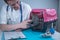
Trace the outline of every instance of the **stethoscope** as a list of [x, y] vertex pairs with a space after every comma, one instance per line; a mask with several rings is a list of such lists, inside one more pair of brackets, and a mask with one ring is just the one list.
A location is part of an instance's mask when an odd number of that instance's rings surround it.
[[[21, 16], [20, 14], [21, 18], [20, 16], [20, 21], [21, 23], [23, 19], [22, 10], [22, 6], [20, 1], [20, 10]], [[8, 15], [8, 13], [9, 9], [8, 11], [9, 8], [9, 4], [6, 9]], [[11, 8], [11, 12], [13, 12], [13, 8]], [[10, 20], [11, 20], [11, 18], [7, 19]], [[8, 25], [8, 22], [7, 23]]]

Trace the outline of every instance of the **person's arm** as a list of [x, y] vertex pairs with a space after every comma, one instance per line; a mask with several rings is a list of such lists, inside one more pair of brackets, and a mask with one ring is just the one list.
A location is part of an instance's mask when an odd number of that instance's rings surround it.
[[9, 31], [19, 29], [21, 28], [24, 29], [28, 28], [27, 24], [29, 24], [27, 23], [31, 21], [32, 20], [27, 20], [25, 21], [21, 22], [23, 23], [11, 25], [4, 24], [0, 24], [0, 30], [5, 31]]
[[4, 24], [0, 24], [0, 29], [3, 31], [8, 31], [15, 30], [22, 27], [21, 26], [20, 24], [10, 25]]

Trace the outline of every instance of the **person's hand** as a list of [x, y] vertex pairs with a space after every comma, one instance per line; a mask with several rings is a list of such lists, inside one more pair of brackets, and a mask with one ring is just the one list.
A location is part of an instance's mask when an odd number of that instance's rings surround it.
[[17, 29], [16, 31], [22, 31], [20, 30], [25, 29], [29, 28], [28, 24], [32, 21], [30, 20], [25, 20], [27, 21], [23, 21], [20, 25], [21, 29]]
[[23, 21], [21, 24], [21, 28], [24, 29], [29, 28], [28, 24], [32, 21], [30, 20], [25, 20], [27, 21]]

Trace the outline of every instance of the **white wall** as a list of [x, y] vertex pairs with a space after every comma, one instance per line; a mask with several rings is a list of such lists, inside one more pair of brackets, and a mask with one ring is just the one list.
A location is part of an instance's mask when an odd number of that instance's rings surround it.
[[60, 32], [60, 0], [59, 0], [59, 4], [58, 11], [58, 29]]
[[20, 0], [27, 3], [31, 5], [32, 8], [53, 8], [57, 9], [58, 7], [57, 3], [58, 5], [58, 0]]
[[[58, 5], [58, 1], [56, 0], [20, 0], [27, 3], [31, 5], [32, 8], [53, 8], [57, 9], [58, 7], [57, 3]], [[3, 0], [0, 0], [0, 6], [3, 5]]]

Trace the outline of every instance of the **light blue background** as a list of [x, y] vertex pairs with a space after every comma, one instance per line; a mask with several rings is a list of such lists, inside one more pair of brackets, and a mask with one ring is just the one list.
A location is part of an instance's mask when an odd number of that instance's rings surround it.
[[[28, 3], [32, 8], [41, 8], [42, 9], [42, 8], [55, 8], [57, 10], [57, 14], [58, 14], [58, 23], [57, 23], [57, 29], [59, 28], [60, 25], [60, 21], [59, 20], [60, 20], [60, 12], [59, 13], [60, 9], [59, 8], [60, 1], [59, 0], [20, 0], [26, 3]], [[3, 0], [0, 0], [0, 9], [2, 5], [4, 5], [5, 4]], [[58, 10], [59, 10], [59, 11]]]

